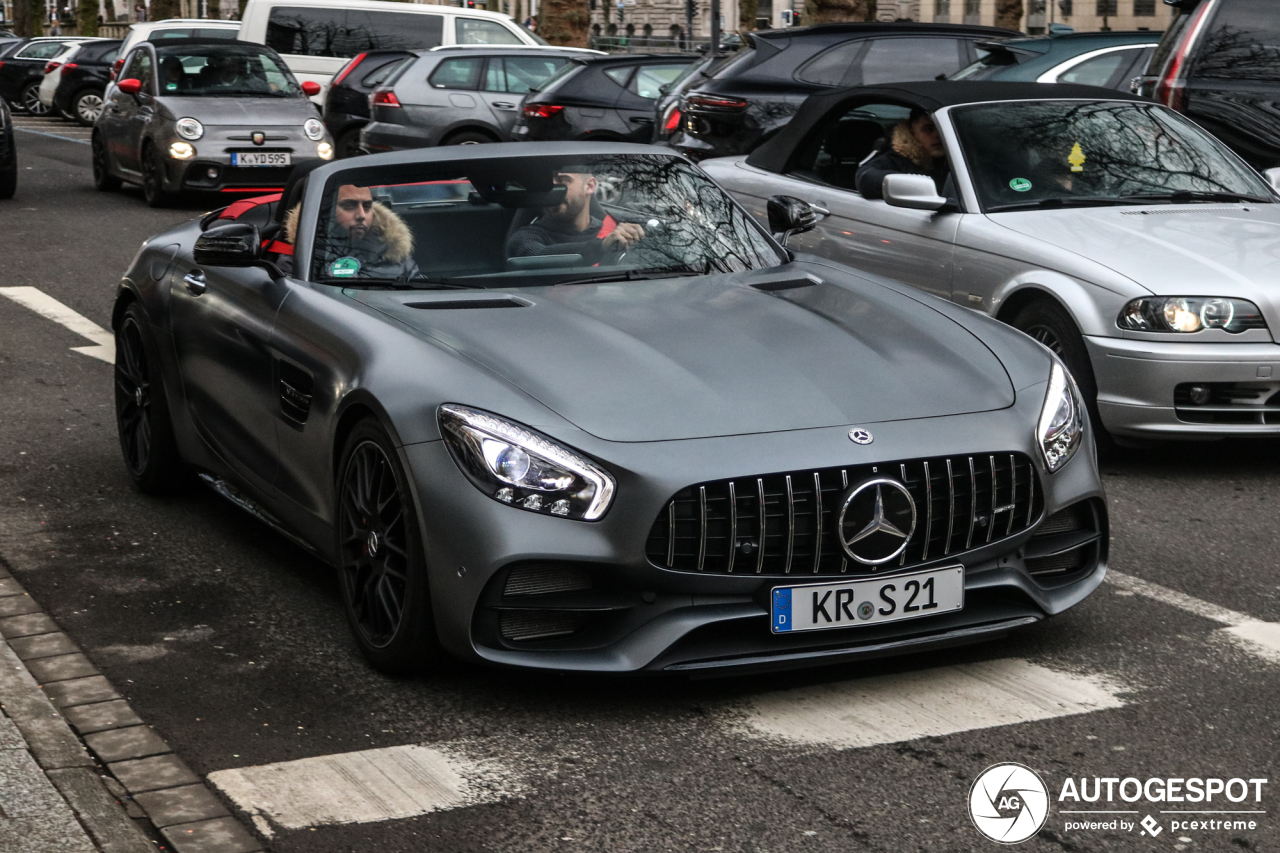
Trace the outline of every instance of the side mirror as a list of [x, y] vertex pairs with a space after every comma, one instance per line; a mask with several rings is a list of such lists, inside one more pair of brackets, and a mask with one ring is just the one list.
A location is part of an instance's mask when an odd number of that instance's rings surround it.
[[882, 183], [882, 194], [886, 203], [891, 206], [912, 209], [936, 211], [947, 204], [947, 200], [938, 194], [934, 181], [930, 176], [898, 173], [887, 175]]
[[1264, 171], [1263, 175], [1274, 189], [1280, 192], [1280, 168], [1272, 168]]
[[260, 264], [261, 242], [258, 228], [251, 224], [235, 222], [211, 227], [196, 239], [193, 249], [193, 259], [198, 266], [230, 267], [245, 267], [256, 266]]
[[122, 80], [117, 84], [117, 88], [124, 93], [131, 95], [137, 95], [140, 91], [142, 87], [141, 81], [136, 78], [127, 78]]
[[301, 85], [302, 92], [308, 97], [314, 97], [320, 94], [322, 87], [317, 83], [313, 81], [303, 81]]
[[767, 213], [770, 230], [784, 247], [790, 235], [810, 231], [816, 226], [819, 215], [828, 215], [829, 211], [815, 206], [799, 198], [779, 195], [769, 198], [767, 202]]

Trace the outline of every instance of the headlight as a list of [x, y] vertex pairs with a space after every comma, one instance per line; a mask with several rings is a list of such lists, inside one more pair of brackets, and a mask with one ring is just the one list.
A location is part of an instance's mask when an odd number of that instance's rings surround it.
[[193, 146], [185, 142], [173, 142], [169, 148], [169, 154], [173, 159], [182, 160], [187, 160], [193, 158], [195, 154], [195, 150]]
[[334, 154], [332, 146], [327, 142], [322, 142], [317, 145], [317, 153], [320, 158], [324, 160], [329, 160], [333, 158]]
[[1256, 305], [1246, 300], [1215, 297], [1146, 297], [1131, 301], [1124, 308], [1117, 321], [1119, 327], [1126, 330], [1155, 332], [1193, 333], [1206, 329], [1219, 328], [1231, 333], [1238, 333], [1253, 329], [1266, 329], [1267, 325]]
[[303, 129], [307, 137], [313, 141], [318, 141], [323, 138], [325, 131], [324, 127], [321, 121], [315, 118], [311, 118], [304, 122]]
[[1052, 367], [1048, 388], [1037, 425], [1036, 436], [1044, 454], [1046, 465], [1050, 472], [1055, 472], [1068, 462], [1078, 449], [1083, 431], [1083, 418], [1081, 402], [1073, 380], [1065, 368], [1055, 360]]
[[614, 478], [603, 469], [574, 451], [526, 428], [486, 412], [455, 404], [440, 406], [439, 420], [446, 443], [460, 469], [476, 487], [495, 500], [533, 512], [590, 521], [601, 518], [611, 503], [615, 488]]
[[185, 117], [177, 120], [175, 124], [175, 129], [179, 136], [192, 141], [198, 140], [203, 135], [204, 129], [202, 125], [198, 120], [189, 117]]

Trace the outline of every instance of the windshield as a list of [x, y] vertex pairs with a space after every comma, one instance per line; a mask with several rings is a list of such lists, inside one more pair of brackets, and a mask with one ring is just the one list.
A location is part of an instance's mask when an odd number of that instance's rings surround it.
[[279, 57], [255, 47], [212, 46], [180, 48], [176, 47], [157, 51], [160, 72], [158, 85], [160, 94], [197, 97], [268, 96], [282, 97], [301, 96], [301, 88]]
[[1120, 203], [1254, 200], [1268, 202], [1274, 198], [1265, 182], [1196, 126], [1162, 106], [1137, 102], [1050, 101], [994, 103], [957, 108], [951, 113], [979, 199], [986, 211], [1021, 208]]
[[587, 280], [622, 280], [726, 272], [771, 267], [786, 262], [782, 254], [754, 221], [704, 174], [679, 159], [660, 154], [527, 157], [345, 170], [329, 180], [317, 230], [312, 260], [312, 280], [350, 285], [420, 287], [508, 287], [568, 283]]

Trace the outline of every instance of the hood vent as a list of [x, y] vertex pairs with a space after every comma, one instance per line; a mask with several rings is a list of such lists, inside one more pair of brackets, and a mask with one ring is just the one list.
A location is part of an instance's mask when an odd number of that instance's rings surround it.
[[431, 310], [493, 309], [498, 308], [513, 308], [530, 307], [530, 303], [507, 297], [505, 298], [483, 299], [449, 300], [405, 303], [406, 307], [418, 309]]
[[819, 281], [807, 278], [793, 279], [764, 282], [750, 285], [753, 289], [768, 293], [790, 290], [814, 286], [820, 283]]
[[1183, 208], [1158, 210], [1122, 211], [1120, 215], [1133, 216], [1152, 216], [1210, 212], [1234, 212], [1247, 211], [1251, 208], [1236, 206], [1216, 206], [1193, 205]]

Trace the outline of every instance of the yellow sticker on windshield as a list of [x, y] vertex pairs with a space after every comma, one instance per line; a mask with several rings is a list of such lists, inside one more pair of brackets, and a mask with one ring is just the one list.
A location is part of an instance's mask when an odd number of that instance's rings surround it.
[[1072, 150], [1067, 160], [1071, 165], [1071, 172], [1082, 172], [1087, 159], [1079, 143], [1077, 141], [1073, 146]]

